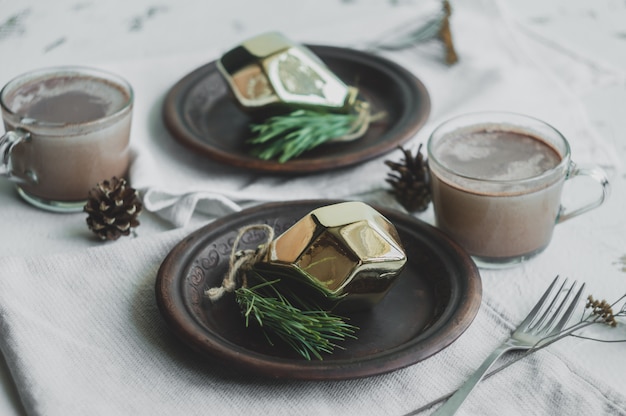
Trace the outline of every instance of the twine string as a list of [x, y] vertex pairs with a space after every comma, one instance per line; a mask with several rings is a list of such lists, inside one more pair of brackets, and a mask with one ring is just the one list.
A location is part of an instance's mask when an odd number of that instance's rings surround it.
[[369, 125], [386, 117], [387, 113], [383, 111], [373, 114], [371, 112], [371, 108], [368, 102], [364, 101], [359, 101], [354, 105], [354, 109], [357, 113], [357, 117], [352, 124], [351, 129], [345, 134], [339, 137], [332, 139], [331, 142], [345, 142], [355, 140], [362, 137], [367, 132]]
[[[224, 294], [233, 292], [237, 287], [237, 280], [241, 280], [241, 286], [245, 287], [247, 283], [246, 273], [267, 254], [271, 242], [273, 241], [275, 233], [273, 228], [269, 225], [265, 224], [253, 224], [240, 228], [231, 250], [228, 270], [223, 279], [221, 286], [211, 288], [205, 291], [205, 295], [213, 302], [219, 300]], [[265, 231], [266, 239], [265, 243], [261, 244], [255, 249], [238, 250], [239, 244], [242, 238], [249, 232], [255, 230]]]

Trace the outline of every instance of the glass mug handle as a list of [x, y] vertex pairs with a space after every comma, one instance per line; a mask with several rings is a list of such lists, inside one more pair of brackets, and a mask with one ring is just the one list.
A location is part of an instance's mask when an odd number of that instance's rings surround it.
[[604, 171], [597, 167], [579, 168], [575, 163], [571, 162], [567, 180], [582, 176], [586, 176], [596, 181], [601, 187], [602, 194], [598, 198], [583, 205], [573, 210], [569, 210], [562, 206], [558, 217], [556, 223], [561, 223], [572, 218], [589, 211], [602, 205], [608, 197], [611, 189], [609, 181]]
[[[5, 132], [0, 138], [0, 176], [4, 176], [13, 181], [18, 182], [26, 182], [23, 178], [16, 176], [13, 170], [12, 153], [13, 148], [20, 143], [28, 141], [30, 138], [30, 134], [27, 130], [19, 129]], [[31, 182], [36, 182], [35, 178], [33, 177]]]

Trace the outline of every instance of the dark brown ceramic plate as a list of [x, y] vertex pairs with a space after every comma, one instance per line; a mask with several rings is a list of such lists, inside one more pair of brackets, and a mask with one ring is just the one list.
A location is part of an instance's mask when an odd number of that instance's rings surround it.
[[373, 113], [384, 111], [388, 114], [384, 120], [371, 125], [364, 137], [352, 142], [322, 146], [285, 163], [261, 160], [249, 155], [250, 147], [245, 143], [251, 136], [249, 129], [250, 118], [237, 107], [226, 83], [218, 71], [214, 61], [198, 68], [183, 78], [173, 86], [166, 97], [163, 108], [164, 122], [171, 134], [184, 145], [219, 162], [247, 169], [279, 173], [304, 173], [343, 167], [362, 162], [390, 151], [413, 137], [426, 121], [430, 112], [430, 98], [424, 85], [407, 70], [388, 60], [371, 54], [350, 49], [326, 46], [309, 46], [335, 74], [348, 84], [359, 87], [360, 93], [371, 104]]
[[[307, 361], [281, 345], [269, 346], [262, 334], [246, 327], [232, 295], [228, 295], [214, 304], [202, 297], [204, 290], [219, 285], [226, 270], [231, 247], [238, 229], [248, 224], [259, 223], [272, 224], [278, 235], [313, 209], [337, 201], [301, 201], [297, 202], [267, 204], [225, 217], [191, 234], [174, 247], [159, 269], [156, 284], [156, 297], [160, 312], [174, 333], [195, 350], [219, 362], [272, 377], [317, 380], [332, 380], [364, 377], [388, 372], [411, 365], [425, 359], [446, 347], [461, 335], [471, 323], [480, 306], [482, 292], [480, 275], [473, 261], [460, 247], [435, 228], [407, 215], [392, 211], [379, 209], [397, 228], [409, 259], [408, 264], [386, 297], [373, 310], [349, 314], [350, 322], [360, 327], [357, 340], [348, 340], [342, 344], [345, 348], [318, 360]], [[249, 239], [242, 248], [256, 247], [264, 236], [258, 235]]]

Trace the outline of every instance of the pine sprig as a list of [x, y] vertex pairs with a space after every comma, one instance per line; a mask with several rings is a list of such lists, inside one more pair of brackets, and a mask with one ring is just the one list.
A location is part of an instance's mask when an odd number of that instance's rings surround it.
[[252, 287], [240, 287], [235, 292], [236, 299], [245, 318], [247, 327], [252, 319], [260, 326], [269, 342], [272, 344], [271, 335], [278, 337], [307, 360], [313, 357], [322, 360], [322, 353], [332, 353], [335, 348], [342, 348], [336, 343], [349, 338], [356, 338], [354, 334], [358, 328], [345, 322], [343, 318], [329, 313], [303, 301], [292, 293], [280, 291], [274, 286], [281, 281], [278, 279], [270, 281], [264, 281]]
[[267, 119], [261, 124], [251, 124], [251, 131], [257, 136], [249, 140], [250, 144], [254, 145], [253, 154], [264, 160], [277, 159], [281, 164], [335, 138], [342, 137], [354, 131], [355, 123], [359, 119], [359, 114], [349, 113], [345, 114], [299, 109], [288, 114], [274, 116]]

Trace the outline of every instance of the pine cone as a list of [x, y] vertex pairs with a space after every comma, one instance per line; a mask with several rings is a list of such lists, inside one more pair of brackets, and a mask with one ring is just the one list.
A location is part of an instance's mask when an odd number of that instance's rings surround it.
[[106, 180], [100, 183], [90, 191], [86, 205], [83, 210], [89, 214], [86, 220], [88, 227], [102, 240], [116, 240], [122, 235], [126, 236], [130, 234], [131, 229], [135, 228], [140, 224], [137, 218], [143, 209], [136, 190], [126, 184], [126, 180], [113, 177], [110, 181]]
[[421, 143], [414, 157], [410, 151], [400, 147], [405, 156], [400, 163], [385, 160], [385, 164], [392, 169], [386, 180], [394, 188], [390, 191], [406, 210], [410, 212], [420, 212], [426, 210], [431, 200], [430, 180], [430, 176], [427, 163], [421, 152]]

